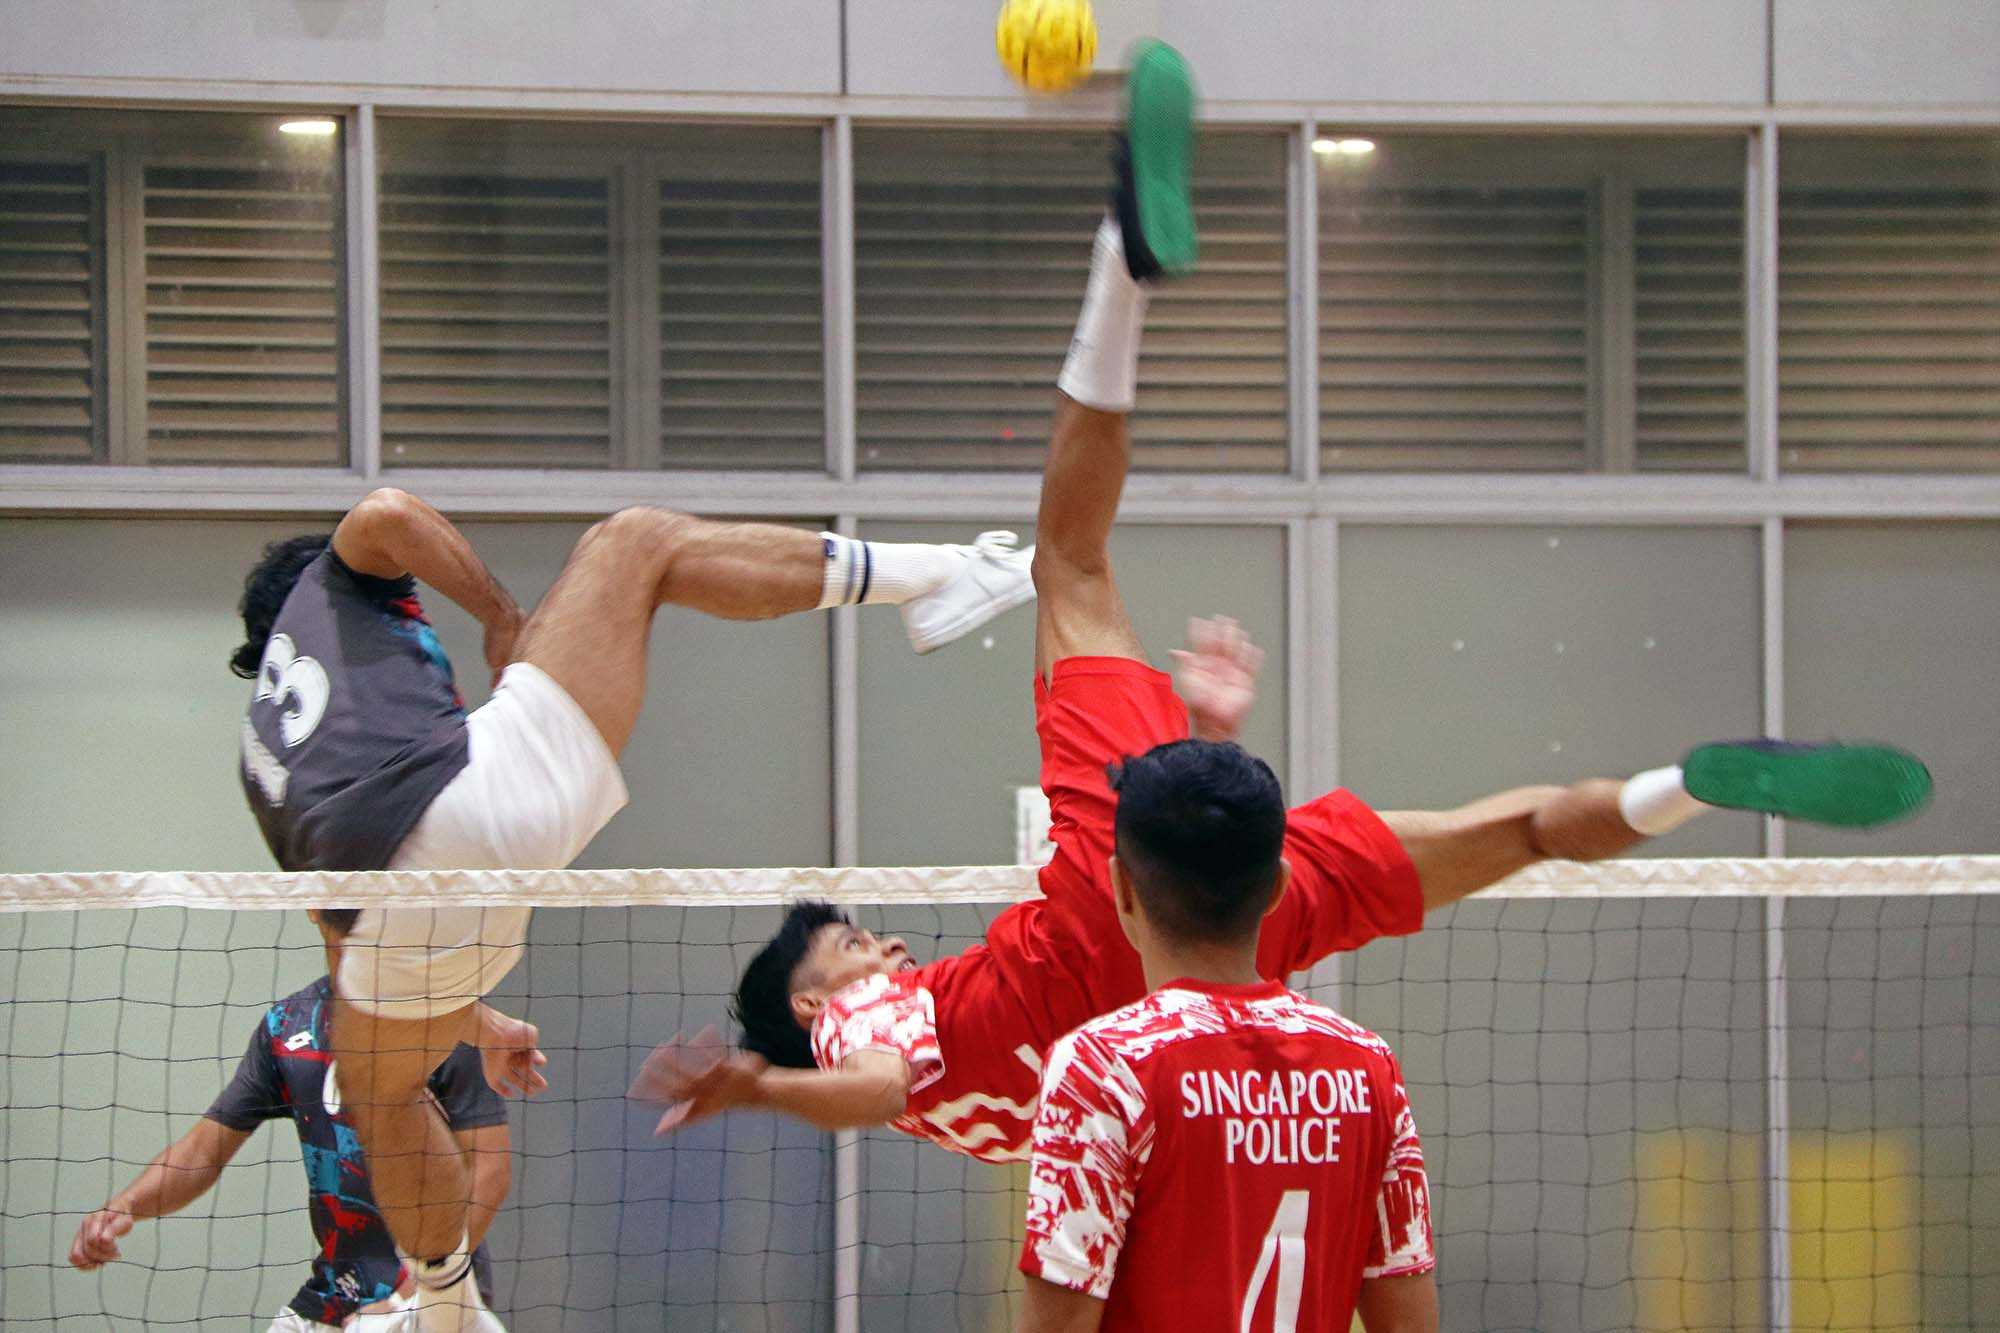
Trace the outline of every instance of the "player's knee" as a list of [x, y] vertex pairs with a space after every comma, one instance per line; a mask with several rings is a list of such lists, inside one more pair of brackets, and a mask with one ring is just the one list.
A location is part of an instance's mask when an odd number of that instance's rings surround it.
[[683, 546], [697, 520], [686, 514], [652, 506], [634, 506], [615, 512], [596, 524], [587, 532], [584, 540], [608, 558], [626, 562], [666, 562]]
[[419, 503], [414, 495], [404, 490], [391, 486], [382, 486], [375, 489], [354, 506], [353, 512], [369, 515], [380, 515], [385, 517], [406, 518], [415, 512]]

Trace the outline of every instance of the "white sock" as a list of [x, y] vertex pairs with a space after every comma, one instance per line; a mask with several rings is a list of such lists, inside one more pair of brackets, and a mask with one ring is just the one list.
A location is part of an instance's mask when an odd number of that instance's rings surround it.
[[1632, 829], [1648, 836], [1658, 836], [1677, 828], [1710, 808], [1689, 794], [1684, 787], [1682, 767], [1675, 765], [1638, 773], [1626, 781], [1619, 795], [1620, 814]]
[[456, 1249], [446, 1256], [430, 1260], [420, 1260], [403, 1252], [399, 1247], [397, 1252], [419, 1288], [436, 1291], [470, 1280], [471, 1258], [466, 1240], [463, 1236]]
[[1057, 387], [1084, 406], [1111, 412], [1130, 412], [1135, 404], [1139, 343], [1150, 294], [1147, 288], [1132, 278], [1126, 265], [1120, 231], [1115, 221], [1107, 217], [1100, 225], [1094, 242], [1091, 269], [1082, 310]]
[[948, 545], [866, 542], [832, 533], [821, 533], [825, 559], [820, 609], [842, 605], [899, 604], [930, 592], [946, 583], [964, 567], [966, 556]]

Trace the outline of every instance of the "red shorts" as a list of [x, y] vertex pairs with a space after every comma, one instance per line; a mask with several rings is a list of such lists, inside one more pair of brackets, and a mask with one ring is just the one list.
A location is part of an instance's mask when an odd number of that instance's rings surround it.
[[[1013, 945], [1049, 955], [1032, 962], [1057, 965], [1075, 982], [1091, 1017], [1137, 999], [1146, 991], [1137, 957], [1122, 933], [1111, 897], [1108, 863], [1113, 852], [1116, 797], [1106, 780], [1109, 765], [1188, 735], [1187, 711], [1167, 675], [1131, 658], [1079, 657], [1057, 661], [1051, 681], [1036, 680], [1037, 729], [1041, 750], [1041, 784], [1050, 801], [1055, 856], [1038, 877], [1046, 901], [1029, 931], [999, 931], [995, 952]], [[1293, 871], [1288, 894], [1263, 924], [1258, 965], [1267, 977], [1285, 977], [1334, 952], [1352, 949], [1384, 935], [1411, 933], [1422, 924], [1423, 908], [1416, 873], [1398, 839], [1367, 806], [1342, 789], [1291, 810], [1283, 852]], [[1061, 985], [1044, 970], [1041, 986]]]

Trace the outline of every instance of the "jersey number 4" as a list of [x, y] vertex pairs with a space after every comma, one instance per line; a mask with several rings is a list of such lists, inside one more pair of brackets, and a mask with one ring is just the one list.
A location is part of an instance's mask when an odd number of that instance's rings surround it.
[[1240, 1333], [1252, 1333], [1252, 1322], [1275, 1264], [1278, 1277], [1271, 1333], [1295, 1333], [1305, 1277], [1306, 1231], [1309, 1214], [1309, 1192], [1301, 1189], [1285, 1191], [1263, 1239], [1259, 1255], [1240, 1308]]

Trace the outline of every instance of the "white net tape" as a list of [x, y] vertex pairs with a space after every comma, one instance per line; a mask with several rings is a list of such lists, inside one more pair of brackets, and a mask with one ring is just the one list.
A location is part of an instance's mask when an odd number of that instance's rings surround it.
[[[348, 872], [94, 872], [0, 875], [0, 911], [179, 906], [216, 909], [391, 906], [738, 907], [777, 905], [802, 898], [821, 898], [848, 905], [1003, 904], [1036, 895], [1036, 868], [1023, 866], [869, 868], [671, 869]], [[1892, 896], [2000, 893], [2000, 856], [1945, 857], [1632, 859], [1591, 864], [1549, 862], [1529, 868], [1482, 893], [1486, 899], [1687, 897], [1692, 896]]]

